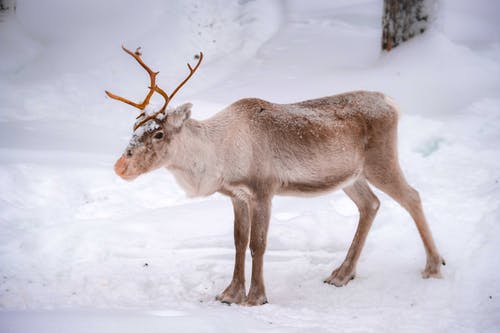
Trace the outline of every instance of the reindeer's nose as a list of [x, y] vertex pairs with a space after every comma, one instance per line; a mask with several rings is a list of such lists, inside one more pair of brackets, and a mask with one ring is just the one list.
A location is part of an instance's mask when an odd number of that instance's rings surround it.
[[128, 162], [124, 155], [115, 163], [114, 169], [116, 174], [121, 177], [125, 179], [127, 179], [126, 175], [125, 174], [127, 170], [128, 166]]

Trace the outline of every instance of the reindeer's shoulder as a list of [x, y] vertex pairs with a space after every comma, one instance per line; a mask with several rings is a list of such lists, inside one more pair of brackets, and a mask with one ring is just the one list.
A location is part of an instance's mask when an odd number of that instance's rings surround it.
[[233, 113], [243, 115], [245, 115], [251, 118], [256, 114], [262, 113], [263, 111], [270, 110], [276, 108], [276, 104], [257, 98], [243, 98], [231, 104], [228, 108], [232, 114]]

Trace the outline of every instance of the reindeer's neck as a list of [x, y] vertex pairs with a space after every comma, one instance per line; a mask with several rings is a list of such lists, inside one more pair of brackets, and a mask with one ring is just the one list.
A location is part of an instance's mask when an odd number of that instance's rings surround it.
[[171, 163], [166, 166], [174, 175], [178, 183], [186, 192], [190, 196], [204, 196], [209, 195], [217, 191], [220, 185], [220, 174], [217, 166], [216, 145], [220, 138], [221, 133], [210, 126], [209, 122], [202, 122], [190, 119], [185, 124], [183, 129], [174, 140], [176, 139], [175, 148], [172, 152]]

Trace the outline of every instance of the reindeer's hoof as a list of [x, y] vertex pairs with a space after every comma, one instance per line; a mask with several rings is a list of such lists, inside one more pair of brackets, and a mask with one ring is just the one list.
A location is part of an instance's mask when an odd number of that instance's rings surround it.
[[442, 278], [441, 269], [441, 265], [446, 265], [446, 264], [443, 258], [439, 257], [438, 258], [434, 260], [430, 259], [427, 260], [427, 263], [425, 269], [421, 273], [421, 274], [424, 279], [433, 278]]
[[248, 293], [248, 295], [246, 301], [243, 305], [249, 306], [253, 306], [262, 305], [268, 303], [265, 291], [263, 284], [252, 284]]
[[436, 271], [428, 271], [427, 269], [421, 272], [422, 278], [426, 279], [431, 278], [437, 278], [441, 279], [442, 277], [442, 275], [440, 271], [438, 269], [437, 273]]
[[440, 266], [435, 266], [437, 267], [426, 267], [426, 269], [425, 270], [421, 272], [422, 278], [426, 279], [431, 278], [442, 278], [442, 275], [440, 270]]
[[335, 270], [332, 273], [328, 278], [324, 280], [324, 283], [327, 283], [333, 285], [337, 287], [341, 287], [347, 284], [347, 283], [355, 278], [355, 271], [348, 272], [348, 271], [342, 269], [342, 267], [340, 267]]
[[233, 287], [231, 284], [226, 290], [220, 294], [216, 296], [216, 300], [229, 305], [234, 303], [237, 304], [243, 304], [245, 301], [245, 290], [244, 286], [237, 287]]
[[245, 297], [238, 296], [236, 297], [222, 293], [216, 296], [216, 300], [228, 305], [235, 304], [243, 304], [245, 301]]
[[257, 297], [252, 297], [252, 298], [249, 296], [246, 301], [241, 305], [250, 306], [254, 306], [263, 305], [268, 303], [267, 299], [265, 295]]

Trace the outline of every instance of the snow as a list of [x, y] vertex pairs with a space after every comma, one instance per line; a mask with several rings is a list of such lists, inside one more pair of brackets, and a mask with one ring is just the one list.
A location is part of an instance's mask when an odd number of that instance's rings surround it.
[[[147, 1], [138, 6], [136, 1], [81, 1], [77, 5], [60, 0], [18, 1], [17, 14], [0, 18], [0, 332], [136, 332], [140, 330], [155, 332], [284, 332], [497, 332], [500, 328], [500, 203], [500, 38], [498, 30], [499, 13], [497, 1], [442, 1], [434, 28], [387, 53], [380, 52], [382, 2], [371, 0], [313, 1]], [[194, 63], [193, 54], [204, 51], [204, 63], [171, 104], [194, 103], [192, 116], [204, 120], [240, 97], [258, 97], [282, 104], [360, 89], [384, 91], [398, 103], [402, 112], [399, 131], [400, 162], [410, 183], [420, 191], [431, 229], [447, 264], [443, 269], [443, 279], [420, 279], [426, 258], [416, 228], [407, 213], [383, 193], [376, 192], [382, 203], [359, 262], [356, 279], [340, 289], [321, 283], [344, 258], [357, 224], [357, 208], [341, 191], [314, 198], [277, 197], [274, 201], [264, 273], [269, 304], [252, 308], [219, 304], [214, 298], [230, 281], [233, 267], [232, 210], [229, 200], [221, 195], [188, 200], [171, 175], [161, 169], [126, 183], [113, 173], [113, 164], [129, 142], [136, 113], [135, 109], [105, 97], [105, 88], [138, 102], [147, 94], [148, 75], [119, 48], [122, 43], [131, 49], [142, 45], [143, 58], [159, 75], [160, 86], [171, 90], [187, 73], [185, 62]], [[162, 98], [155, 97], [153, 103], [161, 106]], [[247, 276], [251, 265], [247, 255]]]

